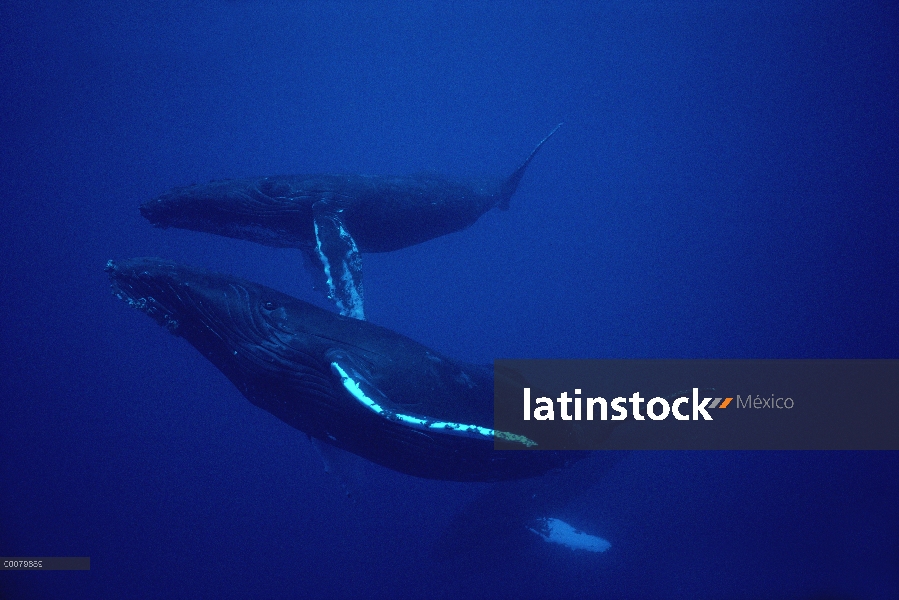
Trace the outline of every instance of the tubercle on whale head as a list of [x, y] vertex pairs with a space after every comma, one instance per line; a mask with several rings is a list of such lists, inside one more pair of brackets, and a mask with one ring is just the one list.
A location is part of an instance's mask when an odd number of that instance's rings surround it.
[[113, 294], [130, 306], [146, 314], [173, 334], [184, 338], [216, 364], [227, 355], [233, 356], [236, 350], [261, 340], [266, 331], [252, 306], [259, 303], [238, 284], [231, 286], [220, 286], [200, 270], [192, 271], [176, 263], [157, 258], [136, 258], [125, 260], [108, 261], [105, 270], [109, 276]]
[[143, 312], [165, 327], [174, 334], [178, 334], [179, 321], [174, 317], [173, 313], [169, 310], [152, 295], [148, 293], [140, 293], [145, 291], [140, 286], [141, 281], [147, 281], [151, 276], [149, 272], [136, 272], [132, 282], [122, 276], [123, 272], [122, 267], [113, 260], [109, 260], [105, 266], [105, 271], [110, 274], [112, 293], [118, 298], [126, 303], [131, 307]]

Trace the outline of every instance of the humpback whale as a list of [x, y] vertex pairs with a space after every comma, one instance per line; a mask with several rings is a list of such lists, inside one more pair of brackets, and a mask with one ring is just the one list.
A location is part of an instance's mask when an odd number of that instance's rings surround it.
[[560, 128], [560, 123], [534, 149], [524, 162], [506, 180], [462, 183], [438, 175], [380, 176], [323, 174], [315, 175], [287, 175], [215, 181], [205, 184], [178, 187], [140, 206], [142, 215], [158, 228], [172, 227], [207, 232], [277, 247], [300, 248], [316, 280], [343, 315], [364, 319], [361, 253], [385, 252], [400, 249], [467, 228], [493, 207], [506, 210], [528, 165], [542, 146]]
[[106, 263], [114, 294], [190, 343], [218, 368], [250, 402], [309, 436], [395, 470], [418, 477], [459, 481], [501, 481], [532, 477], [567, 466], [583, 458], [587, 453], [542, 451], [494, 451], [495, 436], [526, 449], [534, 443], [522, 433], [493, 431], [493, 375], [490, 367], [458, 362], [386, 328], [325, 310], [258, 284], [154, 258], [140, 258]]

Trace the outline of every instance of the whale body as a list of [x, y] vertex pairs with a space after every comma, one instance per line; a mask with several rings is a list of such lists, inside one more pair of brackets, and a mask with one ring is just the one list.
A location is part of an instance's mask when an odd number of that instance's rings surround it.
[[424, 478], [460, 481], [500, 481], [532, 477], [573, 464], [587, 454], [574, 452], [494, 451], [495, 436], [524, 449], [534, 445], [524, 434], [493, 430], [493, 376], [491, 367], [457, 362], [404, 336], [374, 324], [333, 313], [258, 284], [152, 257], [107, 263], [114, 294], [193, 345], [228, 378], [249, 401], [311, 437], [397, 471]]
[[364, 319], [361, 253], [394, 251], [466, 228], [494, 207], [506, 210], [528, 165], [543, 144], [558, 130], [561, 124], [541, 141], [522, 164], [508, 177], [500, 181], [461, 182], [434, 174], [402, 176], [373, 176], [346, 174], [284, 175], [216, 181], [176, 188], [141, 205], [141, 214], [154, 225], [163, 228], [173, 227], [211, 233], [277, 247], [301, 249], [318, 286], [323, 288], [343, 315]]

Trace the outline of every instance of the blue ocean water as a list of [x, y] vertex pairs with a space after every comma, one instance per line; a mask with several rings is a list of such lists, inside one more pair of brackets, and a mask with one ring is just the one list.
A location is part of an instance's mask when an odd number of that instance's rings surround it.
[[560, 120], [566, 123], [533, 161], [508, 212], [491, 211], [465, 231], [392, 253], [364, 255], [367, 318], [462, 360], [486, 363], [496, 358], [899, 358], [899, 8], [895, 3], [795, 2], [712, 3], [245, 1], [63, 3], [9, 0], [0, 14], [0, 556], [91, 556], [90, 572], [0, 573], [2, 598], [186, 597], [899, 598], [899, 455], [895, 453], [634, 452], [567, 508], [565, 518], [613, 543], [606, 554], [574, 553], [540, 544], [442, 561], [432, 557], [433, 542], [483, 486], [418, 480], [349, 457], [330, 475], [304, 435], [253, 406], [193, 348], [110, 295], [103, 266], [109, 258], [155, 255], [246, 277], [326, 307], [303, 268], [300, 253], [180, 230], [155, 230], [138, 213], [138, 204], [175, 186], [217, 178], [296, 173], [506, 175]]

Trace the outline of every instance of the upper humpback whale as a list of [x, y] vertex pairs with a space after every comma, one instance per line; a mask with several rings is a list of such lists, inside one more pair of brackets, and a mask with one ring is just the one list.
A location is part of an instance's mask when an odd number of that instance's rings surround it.
[[559, 129], [561, 123], [541, 141], [522, 164], [504, 181], [462, 183], [432, 174], [405, 176], [321, 175], [288, 175], [217, 181], [177, 188], [140, 206], [143, 216], [157, 227], [173, 227], [207, 232], [279, 247], [301, 248], [317, 280], [324, 278], [328, 295], [343, 315], [364, 319], [361, 252], [390, 252], [466, 228], [492, 208], [506, 209], [528, 165], [543, 144]]
[[583, 459], [586, 453], [541, 451], [494, 451], [494, 436], [526, 447], [534, 443], [520, 432], [493, 431], [493, 378], [491, 368], [454, 361], [404, 336], [367, 322], [338, 315], [258, 284], [157, 259], [145, 258], [107, 263], [114, 294], [186, 340], [224, 373], [250, 402], [310, 436], [400, 472], [427, 478], [461, 481], [494, 481], [529, 478]]

